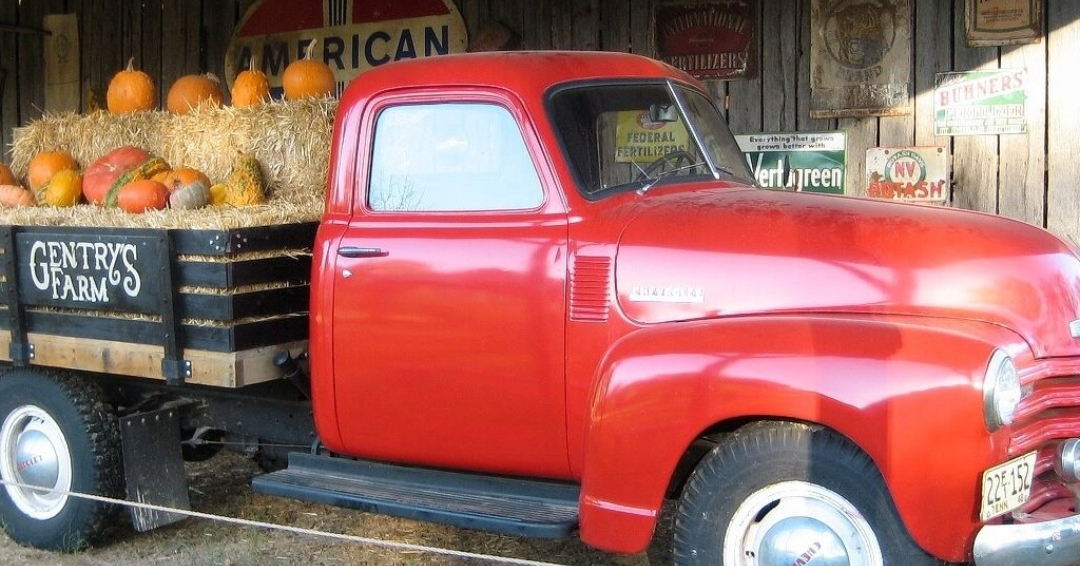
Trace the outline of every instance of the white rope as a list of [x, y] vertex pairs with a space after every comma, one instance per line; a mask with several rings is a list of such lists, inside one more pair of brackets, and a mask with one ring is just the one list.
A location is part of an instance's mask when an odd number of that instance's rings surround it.
[[141, 509], [179, 514], [191, 517], [234, 524], [249, 527], [283, 531], [295, 534], [321, 537], [364, 545], [380, 547], [401, 551], [422, 552], [483, 561], [524, 566], [566, 566], [561, 564], [498, 556], [392, 541], [329, 532], [212, 514], [189, 510], [177, 509], [152, 504], [122, 500], [101, 496], [28, 485], [0, 479], [0, 484], [23, 489], [29, 489]]

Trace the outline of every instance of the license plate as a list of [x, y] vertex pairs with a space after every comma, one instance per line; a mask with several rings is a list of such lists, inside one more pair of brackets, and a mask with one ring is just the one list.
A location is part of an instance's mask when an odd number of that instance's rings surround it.
[[982, 474], [982, 498], [980, 518], [983, 521], [1005, 514], [1023, 505], [1030, 497], [1037, 453], [1034, 451], [989, 469]]

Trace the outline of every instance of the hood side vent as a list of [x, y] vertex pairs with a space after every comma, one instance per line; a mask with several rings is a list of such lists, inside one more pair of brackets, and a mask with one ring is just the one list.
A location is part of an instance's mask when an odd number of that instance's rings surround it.
[[608, 320], [610, 305], [609, 291], [611, 275], [611, 257], [577, 256], [572, 264], [570, 282], [570, 320], [581, 322], [604, 322]]

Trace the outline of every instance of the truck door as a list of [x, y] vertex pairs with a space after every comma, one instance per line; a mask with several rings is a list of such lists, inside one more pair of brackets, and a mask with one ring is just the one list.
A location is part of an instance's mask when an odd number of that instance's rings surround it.
[[536, 164], [540, 162], [539, 144], [509, 100], [483, 96], [462, 102], [420, 101], [381, 107], [374, 118], [372, 149], [367, 190], [358, 186], [354, 213], [337, 250], [333, 334], [335, 388], [341, 435], [352, 453], [379, 459], [444, 467], [563, 477], [568, 475], [565, 422], [564, 355], [567, 219], [564, 204]]

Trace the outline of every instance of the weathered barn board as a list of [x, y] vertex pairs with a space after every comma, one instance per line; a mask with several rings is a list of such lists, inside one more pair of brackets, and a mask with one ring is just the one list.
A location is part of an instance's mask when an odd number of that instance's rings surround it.
[[[11, 144], [11, 129], [20, 123], [18, 104], [19, 95], [18, 88], [19, 79], [18, 70], [15, 66], [18, 59], [17, 34], [0, 32], [0, 79], [0, 141], [5, 149]], [[18, 25], [18, 5], [12, 2], [0, 2], [0, 23], [6, 23], [12, 25]], [[0, 151], [0, 161], [8, 162], [6, 152]]]
[[[839, 120], [810, 118], [810, 46], [816, 35], [810, 23], [810, 0], [758, 0], [759, 74], [752, 80], [711, 81], [706, 85], [724, 104], [733, 130], [743, 133], [777, 130], [821, 131], [839, 129], [847, 133], [848, 151], [847, 189], [850, 194], [865, 194], [863, 164], [866, 148], [881, 145], [944, 145], [954, 158], [955, 206], [995, 212], [1037, 224], [1080, 241], [1080, 191], [1073, 179], [1074, 159], [1079, 152], [1080, 114], [1073, 109], [1080, 84], [1070, 63], [1080, 44], [1080, 29], [1073, 25], [1080, 17], [1080, 1], [1044, 0], [1047, 36], [1042, 43], [1011, 47], [968, 48], [964, 39], [964, 0], [912, 0], [913, 113], [909, 116]], [[40, 29], [45, 14], [74, 12], [79, 18], [82, 59], [82, 109], [104, 106], [107, 82], [131, 57], [157, 80], [162, 103], [169, 86], [181, 75], [206, 71], [222, 75], [225, 51], [236, 25], [255, 0], [0, 0], [0, 24]], [[472, 36], [491, 20], [520, 35], [523, 49], [601, 49], [654, 55], [653, 11], [659, 0], [455, 0]], [[933, 86], [936, 73], [982, 67], [1027, 68], [1028, 131], [1026, 135], [938, 137], [933, 134]], [[39, 117], [44, 103], [41, 35], [0, 32], [0, 68], [7, 73], [0, 87], [0, 142], [8, 149], [13, 127]]]
[[[751, 78], [726, 81], [727, 93], [728, 121], [733, 131], [738, 132], [760, 132], [764, 130], [762, 95], [763, 81], [762, 77], [778, 68], [775, 61], [763, 61], [760, 71], [756, 76]], [[759, 32], [762, 26], [763, 10], [758, 9], [755, 24]], [[757, 33], [755, 39], [758, 43], [758, 53], [763, 53], [762, 42], [762, 33]]]
[[758, 7], [758, 13], [777, 15], [773, 17], [761, 18], [761, 26], [757, 32], [760, 39], [760, 55], [763, 63], [767, 62], [773, 72], [758, 71], [762, 81], [762, 107], [763, 129], [767, 131], [796, 131], [798, 58], [791, 56], [797, 52], [799, 26], [796, 19], [798, 15], [797, 11], [782, 9], [783, 5], [790, 4], [789, 0], [763, 0]]
[[914, 144], [918, 146], [948, 145], [948, 138], [937, 137], [934, 133], [934, 93], [935, 77], [937, 73], [952, 70], [951, 50], [937, 48], [942, 38], [950, 38], [952, 22], [951, 5], [940, 0], [916, 0], [914, 8], [913, 42], [914, 71], [913, 75], [915, 99], [913, 106], [914, 136]]
[[[998, 135], [966, 135], [953, 137], [953, 171], [954, 181], [953, 204], [959, 207], [993, 213], [997, 212]], [[954, 0], [953, 23], [953, 69], [998, 69], [998, 49], [989, 47], [968, 47], [964, 33], [963, 19], [965, 0]]]
[[837, 129], [837, 120], [829, 118], [812, 118], [810, 114], [811, 81], [810, 76], [810, 48], [812, 32], [810, 24], [810, 7], [808, 1], [796, 2], [790, 9], [794, 9], [798, 15], [796, 22], [799, 40], [797, 44], [798, 51], [797, 84], [797, 129], [801, 131], [831, 131]]
[[1077, 95], [1080, 91], [1080, 77], [1075, 68], [1075, 55], [1080, 49], [1080, 25], [1076, 22], [1080, 8], [1076, 2], [1046, 1], [1045, 7], [1048, 17], [1047, 115], [1047, 141], [1046, 226], [1056, 233], [1069, 236], [1074, 243], [1080, 244], [1080, 187], [1077, 181], [1077, 163], [1080, 152], [1080, 113], [1077, 109]]
[[998, 210], [1005, 212], [1010, 216], [1040, 226], [1044, 223], [1045, 207], [1043, 190], [1046, 160], [1045, 128], [1047, 103], [1045, 89], [1040, 86], [1046, 84], [1046, 44], [1042, 42], [1002, 49], [1001, 64], [1003, 68], [1026, 68], [1026, 79], [1030, 85], [1041, 85], [1036, 88], [1029, 88], [1027, 95], [1027, 134], [1001, 135], [999, 146]]

